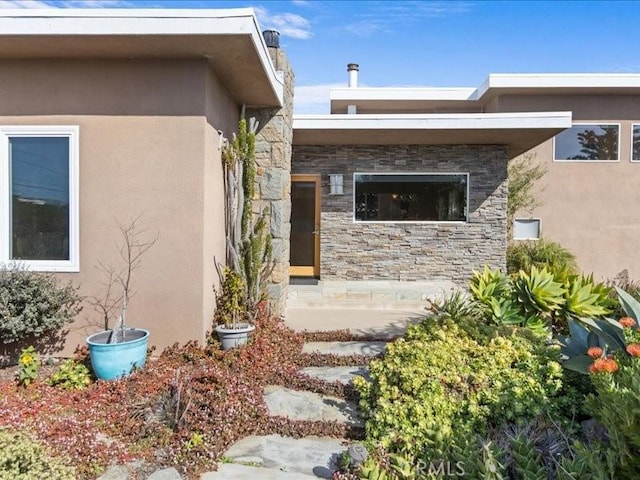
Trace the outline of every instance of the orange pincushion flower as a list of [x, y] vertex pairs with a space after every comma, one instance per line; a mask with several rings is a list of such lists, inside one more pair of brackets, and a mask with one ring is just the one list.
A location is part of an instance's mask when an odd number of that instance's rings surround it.
[[623, 327], [630, 328], [634, 326], [636, 322], [635, 321], [633, 318], [629, 317], [624, 317], [620, 319], [619, 322]]
[[632, 356], [636, 357], [640, 357], [640, 344], [636, 343], [627, 346], [626, 351]]
[[595, 346], [596, 347], [590, 347], [587, 351], [587, 355], [592, 358], [596, 359], [602, 357], [603, 353], [603, 349], [599, 347]]
[[616, 361], [612, 358], [598, 358], [594, 362], [589, 368], [590, 373], [594, 374], [603, 372], [612, 373], [618, 370], [619, 367]]

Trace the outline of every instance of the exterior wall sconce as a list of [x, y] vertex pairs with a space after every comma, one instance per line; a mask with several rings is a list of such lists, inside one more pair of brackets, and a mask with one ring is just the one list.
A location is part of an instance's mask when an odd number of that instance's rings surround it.
[[330, 184], [330, 195], [344, 195], [343, 186], [343, 174], [329, 174]]

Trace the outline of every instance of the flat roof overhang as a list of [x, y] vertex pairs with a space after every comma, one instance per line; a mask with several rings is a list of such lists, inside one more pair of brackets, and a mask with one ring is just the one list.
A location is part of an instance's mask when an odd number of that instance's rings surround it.
[[206, 59], [237, 103], [260, 107], [280, 107], [283, 100], [283, 80], [274, 68], [252, 9], [207, 10], [113, 9], [38, 9], [0, 10], [0, 59], [24, 59], [177, 58], [199, 58]]
[[509, 159], [519, 155], [549, 139], [565, 129], [571, 127], [572, 116], [571, 112], [527, 112], [523, 113], [463, 114], [370, 114], [295, 115], [293, 123], [293, 145], [394, 145], [398, 144], [429, 145], [506, 145], [509, 150]]
[[358, 87], [354, 88], [344, 87], [331, 89], [330, 94], [331, 113], [346, 112], [348, 105], [356, 105], [361, 113], [374, 111], [381, 112], [405, 111], [403, 112], [454, 111], [481, 112], [485, 105], [496, 96], [508, 95], [640, 95], [640, 74], [603, 74], [576, 73], [572, 74], [492, 74], [477, 88], [419, 87]]

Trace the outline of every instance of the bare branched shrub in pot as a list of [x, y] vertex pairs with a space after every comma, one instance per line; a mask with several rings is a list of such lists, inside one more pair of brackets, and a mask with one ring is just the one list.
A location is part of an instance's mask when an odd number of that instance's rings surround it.
[[[94, 372], [100, 379], [112, 379], [127, 375], [135, 368], [141, 367], [145, 364], [149, 333], [146, 329], [128, 327], [126, 317], [130, 299], [134, 293], [132, 280], [134, 272], [139, 269], [143, 255], [158, 241], [157, 233], [152, 239], [144, 239], [145, 231], [140, 225], [140, 215], [126, 224], [116, 222], [123, 242], [117, 249], [124, 266], [119, 269], [113, 266], [107, 266], [99, 262], [97, 268], [103, 273], [105, 290], [104, 295], [91, 298], [91, 305], [102, 315], [104, 331], [90, 336], [87, 340]], [[110, 327], [115, 318], [114, 327]]]

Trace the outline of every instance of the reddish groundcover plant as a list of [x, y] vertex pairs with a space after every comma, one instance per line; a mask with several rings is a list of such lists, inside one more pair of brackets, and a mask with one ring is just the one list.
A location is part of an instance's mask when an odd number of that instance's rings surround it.
[[[8, 427], [27, 432], [77, 469], [80, 479], [94, 478], [110, 464], [141, 460], [154, 467], [178, 466], [184, 475], [196, 477], [199, 472], [215, 468], [215, 462], [233, 442], [252, 434], [278, 433], [298, 437], [308, 435], [359, 436], [363, 433], [335, 423], [294, 421], [279, 417], [269, 417], [263, 398], [263, 387], [270, 384], [293, 386], [305, 384], [314, 390], [343, 396], [349, 393], [340, 385], [312, 380], [299, 373], [301, 363], [306, 357], [301, 354], [303, 338], [286, 327], [282, 320], [263, 316], [256, 321], [256, 330], [253, 341], [245, 348], [223, 352], [214, 344], [203, 349], [194, 343], [167, 348], [157, 359], [151, 359], [143, 369], [122, 380], [110, 382], [97, 381], [84, 390], [69, 391], [49, 386], [41, 379], [27, 388], [17, 387], [14, 382], [0, 382], [0, 427]], [[331, 360], [319, 359], [324, 364]]]

